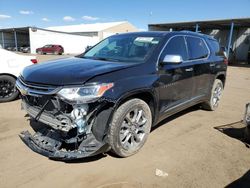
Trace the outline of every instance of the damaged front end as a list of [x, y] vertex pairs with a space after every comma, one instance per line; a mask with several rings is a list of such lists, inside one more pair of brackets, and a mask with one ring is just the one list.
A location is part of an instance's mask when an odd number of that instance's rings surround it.
[[[108, 121], [113, 108], [112, 102], [104, 100], [96, 100], [100, 96], [94, 96], [95, 100], [88, 98], [88, 101], [83, 99], [79, 100], [75, 99], [75, 97], [64, 95], [66, 91], [59, 92], [63, 90], [62, 88], [37, 85], [24, 82], [20, 77], [16, 84], [22, 95], [22, 107], [28, 114], [31, 118], [31, 125], [35, 132], [34, 136], [27, 131], [21, 132], [20, 137], [24, 143], [34, 151], [50, 158], [61, 160], [70, 160], [93, 156], [94, 155], [105, 152], [109, 149], [109, 145], [106, 143], [105, 136], [106, 134]], [[40, 125], [39, 128], [35, 126], [39, 121]], [[70, 93], [72, 95], [71, 90]]]

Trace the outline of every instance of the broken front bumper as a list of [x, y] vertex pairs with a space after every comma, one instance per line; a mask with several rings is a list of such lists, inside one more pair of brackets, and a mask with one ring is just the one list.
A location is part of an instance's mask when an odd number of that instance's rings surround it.
[[50, 158], [52, 159], [63, 160], [70, 160], [88, 157], [96, 155], [102, 153], [106, 152], [109, 148], [109, 146], [96, 140], [93, 134], [89, 134], [86, 139], [82, 141], [80, 145], [77, 148], [74, 142], [74, 144], [77, 149], [69, 150], [63, 148], [63, 143], [59, 135], [55, 131], [51, 130], [46, 130], [43, 132], [38, 132], [33, 135], [33, 136], [27, 131], [22, 132], [19, 136], [26, 145], [35, 152]]

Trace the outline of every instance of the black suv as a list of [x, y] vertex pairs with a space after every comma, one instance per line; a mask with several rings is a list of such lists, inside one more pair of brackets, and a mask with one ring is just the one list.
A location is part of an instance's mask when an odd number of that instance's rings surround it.
[[[227, 60], [224, 56], [217, 41], [209, 36], [191, 32], [183, 31], [181, 32], [147, 32], [129, 33], [112, 36], [102, 41], [84, 53], [76, 57], [34, 65], [26, 68], [18, 79], [16, 85], [22, 95], [22, 105], [31, 118], [31, 125], [36, 132], [33, 136], [27, 131], [21, 133], [20, 138], [34, 151], [51, 158], [66, 160], [87, 157], [110, 150], [122, 157], [127, 157], [136, 153], [144, 144], [152, 127], [167, 117], [193, 105], [199, 104], [208, 110], [215, 110], [218, 106], [225, 83], [227, 66]], [[42, 123], [39, 127], [35, 121]]]

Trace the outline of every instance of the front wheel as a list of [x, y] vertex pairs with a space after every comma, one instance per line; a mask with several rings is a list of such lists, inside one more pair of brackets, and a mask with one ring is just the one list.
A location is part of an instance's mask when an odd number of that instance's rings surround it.
[[211, 92], [209, 101], [203, 103], [202, 106], [204, 109], [212, 111], [216, 110], [218, 108], [220, 100], [222, 95], [223, 89], [223, 84], [221, 80], [217, 79], [215, 79]]
[[131, 99], [120, 106], [115, 112], [112, 119], [109, 130], [108, 135], [108, 141], [114, 153], [121, 157], [127, 157], [132, 155], [138, 152], [142, 147], [146, 141], [151, 129], [152, 120], [152, 116], [151, 111], [148, 105], [143, 100], [137, 99]]
[[17, 89], [16, 90], [15, 85], [16, 80], [15, 78], [7, 75], [1, 75], [0, 78], [0, 102], [8, 102], [13, 100], [16, 99], [19, 93]]

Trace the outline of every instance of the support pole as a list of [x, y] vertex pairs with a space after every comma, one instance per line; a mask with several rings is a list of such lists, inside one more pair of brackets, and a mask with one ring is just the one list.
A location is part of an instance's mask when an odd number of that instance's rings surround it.
[[3, 50], [5, 47], [4, 34], [2, 31], [2, 46]]
[[197, 23], [195, 27], [195, 32], [198, 32], [199, 30], [199, 24]]
[[14, 31], [15, 43], [16, 51], [18, 51], [17, 46], [17, 37], [15, 29]]
[[227, 48], [227, 56], [229, 57], [230, 50], [231, 46], [232, 39], [234, 26], [234, 22], [231, 22], [231, 26], [229, 36]]

